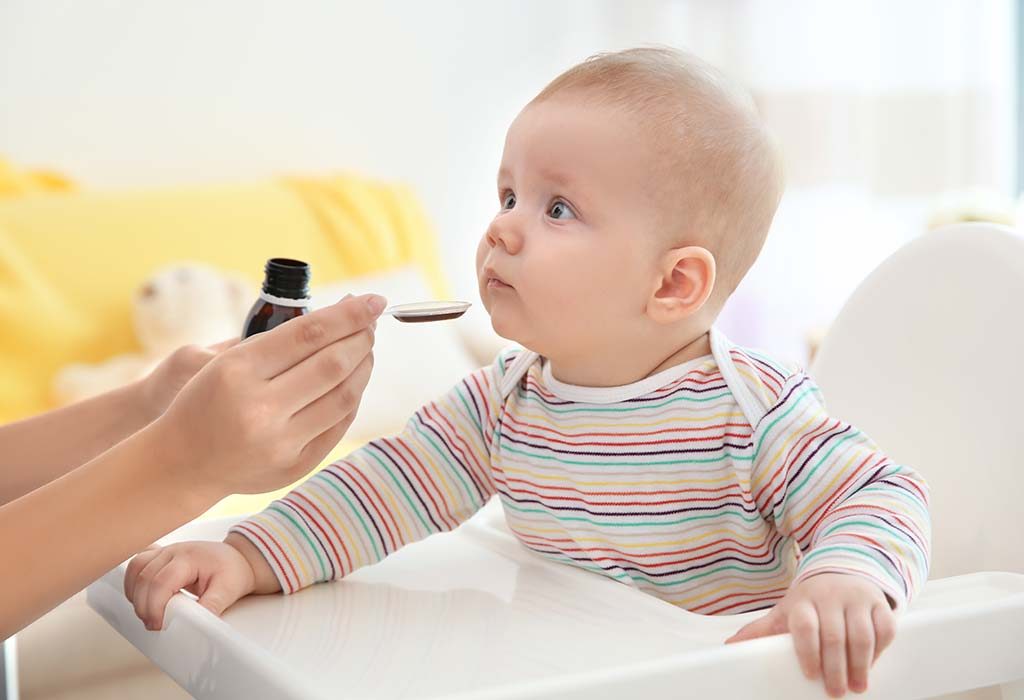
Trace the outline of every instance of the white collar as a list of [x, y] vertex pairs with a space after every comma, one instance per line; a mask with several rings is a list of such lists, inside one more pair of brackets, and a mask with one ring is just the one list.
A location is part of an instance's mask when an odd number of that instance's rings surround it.
[[646, 395], [673, 382], [714, 359], [710, 353], [668, 368], [656, 374], [626, 385], [607, 387], [592, 387], [567, 384], [556, 379], [552, 374], [550, 362], [545, 358], [541, 358], [544, 387], [560, 398], [568, 401], [599, 404], [608, 404], [626, 401]]

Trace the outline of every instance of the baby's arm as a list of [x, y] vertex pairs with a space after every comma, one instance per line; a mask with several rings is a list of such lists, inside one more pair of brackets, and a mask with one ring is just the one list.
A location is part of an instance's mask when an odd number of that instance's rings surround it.
[[760, 422], [756, 429], [750, 488], [759, 511], [785, 535], [794, 539], [803, 553], [794, 583], [825, 573], [851, 574], [871, 581], [885, 593], [894, 609], [902, 609], [926, 580], [930, 556], [930, 522], [927, 486], [919, 473], [884, 456], [869, 437], [850, 424], [827, 415], [818, 388], [806, 374], [798, 373], [785, 382], [778, 402]]
[[797, 574], [784, 599], [766, 616], [740, 631], [731, 641], [791, 631], [799, 658], [808, 677], [824, 675], [827, 691], [838, 697], [848, 688], [863, 692], [871, 663], [891, 640], [895, 629], [893, 610], [902, 609], [924, 582], [929, 568], [930, 530], [926, 484], [916, 472], [885, 457], [867, 436], [847, 423], [828, 416], [813, 381], [802, 372], [788, 378], [775, 404], [756, 427], [749, 488], [759, 512], [785, 535], [795, 540], [802, 554]]
[[490, 445], [498, 410], [496, 369], [487, 367], [471, 374], [442, 398], [419, 409], [398, 436], [375, 440], [343, 459], [333, 463], [263, 511], [232, 528], [231, 533], [242, 536], [258, 550], [274, 572], [283, 593], [292, 593], [314, 583], [339, 579], [361, 567], [378, 562], [401, 547], [438, 532], [452, 530], [480, 509], [495, 491], [490, 469]]
[[330, 466], [258, 514], [234, 526], [223, 543], [193, 542], [146, 550], [130, 563], [124, 591], [150, 629], [160, 629], [167, 600], [182, 588], [199, 596], [199, 602], [218, 615], [245, 594], [279, 592], [291, 593], [316, 582], [340, 578], [360, 567], [380, 560], [400, 547], [439, 531], [452, 530], [482, 507], [494, 492], [489, 463], [490, 441], [496, 424], [499, 402], [498, 387], [506, 362], [499, 360], [494, 366], [474, 372], [440, 400], [421, 408], [398, 436], [376, 440]]

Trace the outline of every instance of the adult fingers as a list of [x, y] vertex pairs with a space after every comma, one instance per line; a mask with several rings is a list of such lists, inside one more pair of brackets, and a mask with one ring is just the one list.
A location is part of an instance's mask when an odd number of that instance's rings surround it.
[[253, 336], [231, 352], [253, 357], [257, 375], [265, 379], [271, 379], [282, 373], [331, 344], [365, 329], [377, 318], [386, 306], [386, 300], [378, 295], [369, 295], [347, 298], [337, 303], [289, 321], [268, 332]]
[[295, 414], [293, 418], [294, 429], [301, 435], [318, 436], [356, 412], [362, 395], [369, 381], [374, 363], [373, 354], [366, 354], [346, 379], [340, 383], [334, 382], [333, 387], [319, 398]]
[[299, 413], [338, 386], [344, 384], [371, 353], [374, 340], [373, 332], [368, 328], [329, 345], [271, 380], [270, 389], [284, 401], [282, 407], [291, 414]]
[[303, 464], [309, 464], [304, 474], [322, 462], [324, 458], [341, 440], [347, 432], [358, 411], [360, 402], [357, 402], [355, 410], [342, 421], [320, 435], [308, 444], [302, 453], [301, 460]]
[[321, 462], [343, 437], [348, 427], [345, 423], [340, 423], [321, 434], [307, 445], [302, 454], [300, 461], [304, 470], [303, 474], [307, 473]]
[[240, 338], [231, 338], [209, 346], [209, 349], [215, 353], [219, 353], [231, 348], [238, 344], [240, 342]]

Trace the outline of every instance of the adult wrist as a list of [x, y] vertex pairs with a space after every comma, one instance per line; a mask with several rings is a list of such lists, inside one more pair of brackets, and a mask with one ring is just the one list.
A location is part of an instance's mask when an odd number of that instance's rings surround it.
[[147, 455], [151, 455], [148, 465], [156, 486], [163, 489], [167, 497], [180, 500], [185, 507], [199, 515], [230, 494], [226, 487], [206, 475], [212, 472], [196, 461], [196, 457], [183, 447], [189, 444], [188, 436], [179, 435], [163, 417], [153, 421], [140, 430], [138, 437], [145, 442]]
[[145, 377], [124, 386], [121, 390], [124, 394], [133, 412], [133, 415], [141, 421], [144, 427], [159, 418], [162, 412], [157, 405]]

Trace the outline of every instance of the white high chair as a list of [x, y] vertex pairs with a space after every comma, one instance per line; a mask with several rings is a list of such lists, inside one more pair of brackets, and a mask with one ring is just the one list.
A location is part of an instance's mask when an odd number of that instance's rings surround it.
[[[888, 259], [863, 282], [847, 302], [824, 339], [810, 371], [821, 387], [830, 414], [852, 423], [872, 437], [889, 456], [918, 470], [929, 484], [933, 529], [931, 580], [980, 571], [1024, 572], [1024, 549], [1021, 500], [1024, 495], [1024, 449], [1013, 421], [1024, 417], [1017, 400], [1024, 396], [1024, 328], [1014, 304], [1024, 301], [1024, 237], [1009, 228], [983, 223], [949, 225], [916, 239]], [[1018, 665], [1024, 665], [1024, 630], [1018, 630]], [[1019, 682], [1014, 697], [1022, 693]]]
[[[648, 697], [825, 699], [823, 684], [802, 677], [788, 634], [725, 646], [724, 639], [762, 613], [707, 618], [689, 613], [606, 578], [547, 561], [522, 547], [507, 528], [497, 501], [454, 532], [427, 538], [335, 584], [316, 586], [295, 595], [245, 598], [218, 619], [183, 593], [171, 598], [162, 632], [147, 632], [122, 593], [123, 564], [88, 588], [89, 605], [194, 696], [202, 698], [347, 698], [481, 700]], [[1011, 398], [1024, 381], [1014, 362], [1024, 339], [1018, 324], [998, 317], [1024, 296], [1024, 244], [1007, 231], [991, 227], [967, 227], [928, 235], [894, 255], [857, 290], [826, 339], [817, 365], [827, 400], [837, 414], [860, 423], [887, 451], [919, 468], [932, 483], [936, 514], [936, 569], [948, 575], [987, 567], [1022, 571], [1011, 508], [1022, 487], [1009, 422], [1013, 417]], [[1024, 574], [978, 572], [930, 582], [901, 619], [897, 639], [873, 668], [867, 698], [922, 698], [998, 685], [1005, 700], [1024, 700]], [[232, 523], [227, 520], [192, 523], [164, 540], [220, 539]], [[990, 347], [999, 344], [1007, 369], [994, 378]]]
[[1024, 314], [1024, 237], [1005, 227], [979, 223], [948, 226], [916, 239], [888, 259], [861, 284], [843, 308], [822, 343], [811, 372], [821, 388], [829, 413], [852, 423], [872, 437], [889, 456], [918, 470], [929, 484], [933, 527], [933, 559], [931, 578], [994, 570], [1024, 573], [1024, 428], [1015, 421], [1024, 419]]

